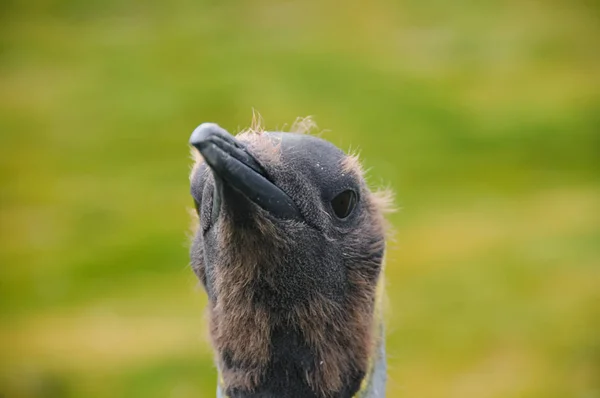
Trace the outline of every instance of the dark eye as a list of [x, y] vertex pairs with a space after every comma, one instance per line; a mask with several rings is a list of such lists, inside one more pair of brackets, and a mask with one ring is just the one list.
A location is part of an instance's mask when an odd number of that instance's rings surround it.
[[335, 213], [338, 218], [343, 219], [349, 216], [353, 210], [356, 204], [357, 200], [356, 193], [352, 190], [346, 190], [336, 196], [331, 202], [332, 207]]

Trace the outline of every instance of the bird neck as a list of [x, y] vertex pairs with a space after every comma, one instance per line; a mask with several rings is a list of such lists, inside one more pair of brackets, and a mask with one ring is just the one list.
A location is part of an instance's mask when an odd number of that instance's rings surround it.
[[[299, 333], [287, 330], [274, 330], [272, 344], [273, 354], [263, 382], [252, 391], [233, 390], [225, 391], [222, 387], [220, 381], [217, 390], [217, 398], [272, 398], [284, 396], [290, 398], [321, 398], [319, 394], [315, 392], [307, 382], [306, 372], [310, 370], [314, 357], [310, 350], [303, 341]], [[350, 372], [342, 390], [336, 393], [331, 397], [340, 398], [385, 398], [386, 372], [385, 339], [383, 325], [379, 324], [378, 328], [377, 347], [369, 361], [369, 366], [367, 372]]]
[[[380, 382], [386, 376], [372, 377], [381, 374], [381, 366], [386, 361], [379, 353], [383, 348], [383, 339], [380, 335], [382, 278], [379, 272], [367, 272], [374, 268], [371, 262], [371, 268], [348, 268], [342, 292], [322, 292], [312, 295], [306, 294], [306, 284], [314, 280], [305, 281], [305, 275], [297, 271], [303, 267], [272, 267], [264, 266], [255, 268], [263, 273], [251, 273], [244, 266], [228, 266], [225, 281], [247, 281], [227, 286], [227, 294], [216, 298], [211, 310], [211, 335], [219, 357], [218, 365], [223, 388], [222, 395], [231, 398], [285, 397], [294, 398], [337, 398], [370, 397], [371, 389], [382, 390]], [[314, 267], [316, 273], [325, 267]], [[274, 287], [270, 280], [275, 280], [279, 283]], [[377, 285], [371, 284], [378, 276]]]

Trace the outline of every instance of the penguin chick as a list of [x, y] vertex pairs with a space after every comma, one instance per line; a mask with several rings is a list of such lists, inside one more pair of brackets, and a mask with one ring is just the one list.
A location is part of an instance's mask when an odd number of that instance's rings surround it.
[[219, 376], [218, 396], [232, 397], [271, 397], [310, 398], [381, 397], [385, 396], [385, 360], [383, 330], [377, 297], [382, 284], [382, 268], [385, 246], [385, 211], [390, 197], [369, 191], [357, 158], [346, 154], [329, 142], [310, 135], [293, 133], [250, 131], [234, 137], [216, 124], [204, 123], [195, 129], [189, 141], [199, 154], [191, 176], [191, 192], [199, 221], [191, 249], [191, 266], [207, 291], [211, 341], [214, 349]]

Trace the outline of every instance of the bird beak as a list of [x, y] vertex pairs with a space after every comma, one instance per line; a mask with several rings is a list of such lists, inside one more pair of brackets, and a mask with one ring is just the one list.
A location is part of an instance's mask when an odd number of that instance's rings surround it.
[[246, 147], [225, 130], [216, 124], [210, 123], [203, 123], [194, 130], [190, 138], [190, 144], [198, 150], [214, 174], [216, 187], [213, 202], [213, 220], [218, 213], [218, 207], [222, 201], [235, 205], [236, 201], [228, 196], [233, 196], [229, 187], [241, 194], [274, 216], [281, 219], [293, 219], [300, 220], [301, 216], [297, 207], [290, 197], [276, 185], [268, 179], [263, 168], [248, 151]]

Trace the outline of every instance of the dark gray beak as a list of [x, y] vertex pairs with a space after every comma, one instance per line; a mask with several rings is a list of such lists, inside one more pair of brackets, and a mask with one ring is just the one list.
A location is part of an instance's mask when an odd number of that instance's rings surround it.
[[236, 200], [228, 200], [227, 195], [228, 190], [223, 186], [230, 187], [274, 216], [281, 219], [293, 219], [300, 220], [301, 216], [297, 207], [290, 197], [276, 185], [268, 179], [264, 170], [248, 151], [246, 147], [225, 130], [216, 124], [212, 123], [203, 123], [194, 130], [190, 138], [190, 144], [199, 151], [212, 171], [215, 178], [216, 186], [221, 185], [220, 189], [215, 189], [215, 194], [220, 196], [213, 199], [213, 203], [220, 205], [221, 201], [235, 205]]

